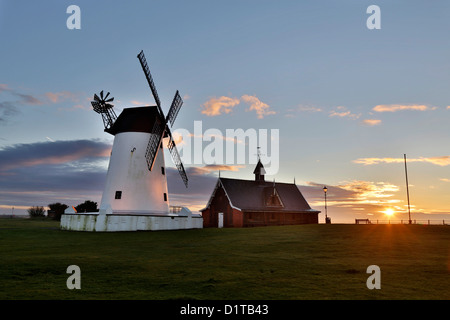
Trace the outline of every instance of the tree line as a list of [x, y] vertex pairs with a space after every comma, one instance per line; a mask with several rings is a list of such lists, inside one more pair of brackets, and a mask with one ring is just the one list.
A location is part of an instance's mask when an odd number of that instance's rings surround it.
[[[70, 206], [59, 202], [55, 202], [57, 203], [52, 203], [48, 205], [49, 209], [47, 212], [47, 217], [60, 221], [61, 216], [64, 212]], [[74, 207], [76, 211], [80, 213], [83, 212], [99, 212], [98, 206], [96, 201], [87, 200], [81, 203]], [[37, 217], [45, 217], [45, 211], [44, 207], [40, 206], [34, 206], [27, 209], [28, 213], [32, 218]]]

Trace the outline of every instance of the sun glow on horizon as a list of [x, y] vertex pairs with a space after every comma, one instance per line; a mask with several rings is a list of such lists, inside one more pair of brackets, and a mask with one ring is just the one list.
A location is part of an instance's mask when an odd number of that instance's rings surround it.
[[394, 215], [395, 211], [394, 209], [390, 208], [387, 209], [383, 211], [382, 212], [388, 216], [390, 216]]

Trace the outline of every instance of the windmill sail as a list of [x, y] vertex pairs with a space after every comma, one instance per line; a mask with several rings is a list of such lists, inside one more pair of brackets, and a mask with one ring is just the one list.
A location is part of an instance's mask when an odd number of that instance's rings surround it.
[[166, 122], [170, 122], [172, 126], [174, 122], [183, 103], [183, 101], [180, 95], [178, 89], [175, 95], [171, 106], [168, 113], [166, 120]]
[[166, 117], [165, 117], [161, 107], [161, 103], [144, 54], [142, 50], [137, 56], [139, 60], [154, 98], [157, 105], [159, 117], [154, 123], [148, 144], [146, 150], [145, 156], [148, 168], [151, 171], [158, 153], [160, 144], [166, 132], [169, 135], [170, 139], [169, 138], [168, 148], [171, 154], [173, 160], [187, 188], [188, 185], [188, 179], [183, 165], [168, 125], [169, 121], [172, 126], [183, 103], [182, 99], [178, 91], [176, 93], [172, 102], [172, 104]]
[[188, 178], [185, 170], [180, 157], [174, 140], [169, 130], [169, 136], [170, 138], [167, 146], [169, 150], [173, 160], [177, 168], [186, 187], [188, 187]]
[[146, 59], [142, 50], [137, 56], [140, 62], [142, 68], [146, 77], [148, 83], [152, 92], [153, 96], [158, 107], [158, 110], [161, 116], [163, 116], [163, 113], [161, 107], [161, 103], [153, 80]]
[[158, 152], [159, 147], [164, 131], [164, 129], [159, 121], [155, 121], [146, 150], [145, 155], [146, 160], [149, 171], [151, 171]]

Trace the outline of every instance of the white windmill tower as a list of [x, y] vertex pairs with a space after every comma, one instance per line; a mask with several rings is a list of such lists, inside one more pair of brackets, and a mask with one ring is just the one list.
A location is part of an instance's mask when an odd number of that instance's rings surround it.
[[188, 186], [188, 179], [170, 130], [168, 124], [173, 124], [183, 103], [180, 94], [176, 92], [167, 116], [164, 116], [159, 98], [146, 60], [143, 51], [137, 55], [153, 95], [156, 105], [123, 109], [122, 113], [117, 117], [111, 103], [115, 98], [109, 98], [109, 92], [104, 96], [101, 90], [100, 96], [94, 95], [94, 100], [90, 102], [95, 112], [101, 114], [106, 132], [114, 136], [114, 140], [107, 175], [106, 182], [100, 205], [100, 214], [90, 214], [96, 218], [89, 219], [85, 217], [82, 224], [79, 220], [82, 215], [73, 214], [65, 219], [75, 220], [69, 223], [61, 221], [61, 226], [66, 229], [75, 230], [116, 231], [173, 229], [202, 227], [201, 216], [192, 215], [187, 208], [176, 214], [170, 213], [163, 147], [163, 138], [169, 138], [167, 147], [186, 187]]

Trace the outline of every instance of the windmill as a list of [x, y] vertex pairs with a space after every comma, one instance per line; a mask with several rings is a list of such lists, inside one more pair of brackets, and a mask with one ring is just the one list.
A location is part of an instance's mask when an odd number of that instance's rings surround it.
[[102, 115], [102, 117], [103, 123], [105, 127], [105, 131], [108, 131], [114, 123], [116, 121], [117, 117], [114, 111], [113, 106], [113, 105], [107, 102], [111, 102], [115, 99], [113, 98], [107, 99], [110, 94], [110, 92], [107, 93], [105, 97], [103, 97], [103, 89], [100, 93], [100, 98], [95, 93], [94, 96], [94, 100], [90, 102], [92, 106], [94, 111]]
[[95, 94], [91, 104], [95, 112], [101, 114], [104, 126], [104, 131], [114, 136], [114, 141], [109, 164], [105, 187], [100, 206], [100, 210], [110, 209], [117, 214], [167, 214], [169, 210], [163, 146], [163, 138], [168, 138], [167, 147], [182, 179], [186, 187], [188, 187], [188, 179], [169, 126], [173, 126], [183, 102], [178, 90], [176, 92], [166, 117], [162, 110], [161, 103], [146, 60], [142, 50], [137, 57], [143, 70], [157, 106], [150, 106], [125, 108], [117, 118], [111, 103], [114, 99], [108, 92], [105, 96], [102, 90], [99, 95]]

